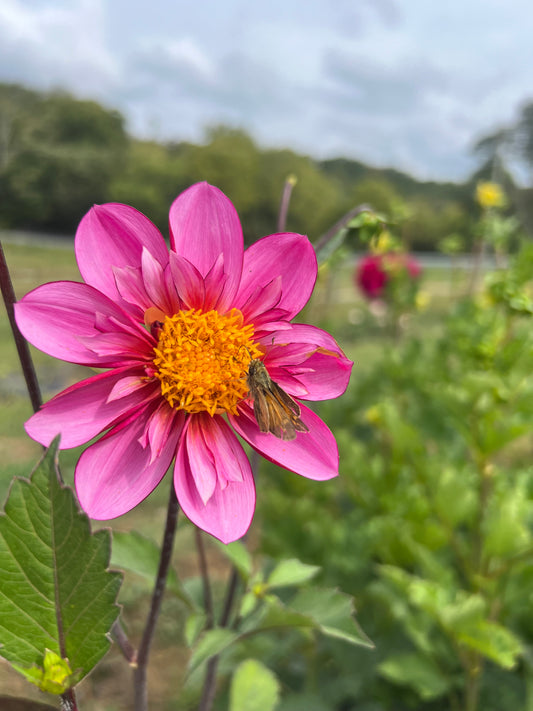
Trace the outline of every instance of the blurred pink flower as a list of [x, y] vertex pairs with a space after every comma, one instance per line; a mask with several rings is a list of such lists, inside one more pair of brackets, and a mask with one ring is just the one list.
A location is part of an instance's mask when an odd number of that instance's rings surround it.
[[359, 261], [355, 274], [355, 280], [356, 284], [367, 298], [374, 299], [383, 297], [390, 279], [399, 274], [408, 275], [411, 280], [416, 280], [421, 275], [421, 268], [416, 259], [403, 253], [388, 252], [390, 253], [366, 256]]
[[382, 266], [382, 262], [381, 255], [373, 255], [362, 258], [357, 265], [355, 277], [356, 283], [366, 297], [371, 299], [380, 297], [384, 290], [387, 280], [387, 275]]
[[308, 301], [316, 280], [317, 264], [313, 248], [306, 237], [286, 232], [263, 238], [244, 251], [241, 224], [232, 203], [220, 190], [203, 182], [192, 186], [175, 200], [170, 209], [170, 252], [157, 228], [142, 214], [127, 205], [109, 204], [93, 207], [80, 223], [75, 240], [76, 258], [85, 283], [56, 282], [37, 287], [16, 305], [17, 322], [24, 336], [39, 349], [62, 360], [106, 370], [64, 390], [47, 403], [25, 424], [29, 436], [46, 446], [60, 432], [62, 448], [72, 448], [101, 436], [83, 452], [76, 467], [75, 482], [80, 503], [90, 517], [101, 520], [114, 518], [132, 509], [156, 487], [174, 459], [174, 485], [181, 508], [195, 524], [226, 543], [241, 537], [250, 525], [255, 506], [255, 487], [250, 464], [235, 432], [267, 459], [308, 478], [325, 481], [338, 474], [338, 450], [332, 433], [314, 412], [301, 404], [301, 418], [310, 430], [287, 442], [259, 431], [245, 381], [250, 358], [261, 358], [272, 379], [297, 400], [319, 400], [340, 396], [348, 385], [352, 364], [329, 334], [313, 326], [290, 322]]

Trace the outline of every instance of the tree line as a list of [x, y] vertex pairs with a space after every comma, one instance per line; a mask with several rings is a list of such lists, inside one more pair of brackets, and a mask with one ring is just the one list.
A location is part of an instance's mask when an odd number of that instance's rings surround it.
[[[128, 134], [122, 114], [92, 101], [77, 99], [64, 92], [43, 93], [12, 84], [0, 84], [0, 228], [73, 234], [82, 215], [94, 204], [113, 201], [131, 204], [151, 218], [165, 234], [169, 205], [179, 192], [200, 179], [219, 186], [234, 202], [242, 221], [247, 243], [275, 230], [283, 184], [289, 175], [296, 177], [287, 224], [289, 230], [308, 234], [313, 241], [350, 209], [364, 201], [396, 221], [404, 240], [413, 249], [430, 250], [450, 234], [461, 234], [467, 246], [474, 239], [473, 228], [478, 215], [474, 196], [476, 180], [493, 178], [497, 151], [487, 149], [488, 140], [482, 139], [479, 151], [483, 162], [478, 172], [463, 183], [422, 182], [396, 170], [375, 168], [354, 160], [340, 159], [319, 161], [287, 149], [263, 149], [244, 131], [223, 125], [207, 129], [203, 143], [142, 141]], [[500, 162], [499, 176], [512, 200], [526, 213], [523, 222], [533, 225], [528, 208], [528, 190], [519, 189]], [[520, 123], [520, 144], [529, 150], [533, 142], [533, 122], [529, 142]], [[512, 129], [506, 129], [507, 141]]]

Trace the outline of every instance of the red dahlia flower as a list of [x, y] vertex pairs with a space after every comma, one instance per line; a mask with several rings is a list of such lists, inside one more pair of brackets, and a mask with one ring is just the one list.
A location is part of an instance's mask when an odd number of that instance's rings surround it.
[[418, 262], [411, 256], [401, 253], [394, 253], [389, 253], [367, 256], [360, 260], [356, 269], [355, 278], [356, 284], [367, 298], [372, 299], [383, 297], [389, 280], [398, 275], [408, 276], [410, 280], [415, 280], [421, 275], [421, 268]]
[[313, 480], [327, 480], [338, 474], [338, 450], [332, 433], [314, 412], [301, 404], [301, 420], [307, 429], [288, 442], [258, 428], [246, 378], [251, 359], [262, 361], [271, 379], [297, 400], [322, 400], [343, 394], [353, 366], [330, 335], [314, 326], [290, 323], [310, 298], [318, 270], [314, 250], [306, 237], [290, 233], [274, 234], [260, 240], [244, 251], [241, 224], [232, 203], [216, 188], [204, 183], [192, 186], [175, 200], [170, 209], [170, 252], [157, 228], [134, 208], [119, 204], [95, 205], [81, 221], [75, 239], [76, 258], [85, 283], [57, 282], [46, 284], [29, 293], [15, 306], [18, 325], [27, 339], [47, 354], [75, 363], [106, 370], [59, 393], [25, 424], [29, 436], [46, 446], [61, 432], [61, 448], [72, 448], [101, 436], [83, 452], [76, 468], [75, 483], [80, 503], [90, 517], [101, 520], [114, 518], [132, 509], [156, 487], [174, 459], [174, 486], [182, 510], [197, 525], [226, 543], [241, 537], [249, 527], [255, 507], [255, 488], [250, 464], [235, 432], [267, 459]]

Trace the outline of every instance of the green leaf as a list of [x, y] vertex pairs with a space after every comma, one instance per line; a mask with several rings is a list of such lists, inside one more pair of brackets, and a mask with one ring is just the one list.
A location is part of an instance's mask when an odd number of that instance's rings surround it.
[[533, 513], [533, 506], [526, 487], [517, 481], [514, 489], [507, 489], [496, 493], [488, 511], [485, 522], [486, 534], [484, 546], [484, 556], [492, 556], [505, 557], [528, 549], [531, 545], [531, 534], [529, 522]]
[[207, 617], [204, 612], [200, 612], [196, 613], [192, 613], [188, 615], [185, 624], [185, 640], [188, 646], [192, 647], [205, 627]]
[[520, 640], [508, 629], [492, 621], [481, 619], [467, 628], [459, 630], [456, 635], [457, 641], [475, 650], [504, 668], [509, 669], [514, 667], [523, 651], [523, 646]]
[[280, 562], [272, 571], [268, 577], [267, 584], [270, 588], [298, 585], [302, 584], [310, 580], [320, 571], [320, 567], [303, 563], [296, 559], [288, 559]]
[[257, 607], [258, 603], [258, 597], [252, 592], [248, 592], [243, 595], [240, 606], [239, 613], [240, 617], [245, 617], [249, 615]]
[[201, 638], [193, 653], [189, 662], [189, 669], [191, 672], [201, 664], [205, 662], [210, 658], [219, 654], [232, 644], [238, 637], [237, 633], [227, 629], [221, 628], [217, 628], [212, 630], [207, 631]]
[[237, 569], [243, 578], [247, 580], [251, 574], [252, 570], [252, 559], [247, 549], [240, 541], [236, 541], [229, 544], [225, 544], [215, 539], [214, 542], [217, 547], [231, 562]]
[[372, 648], [373, 644], [361, 629], [354, 618], [355, 611], [353, 598], [335, 589], [325, 589], [307, 588], [296, 595], [290, 602], [288, 606], [291, 610], [310, 617], [322, 633], [328, 636], [344, 640], [350, 643]]
[[240, 664], [233, 677], [231, 686], [229, 711], [273, 711], [279, 701], [280, 685], [275, 675], [261, 663], [249, 658]]
[[483, 618], [487, 611], [487, 604], [483, 597], [479, 594], [470, 594], [460, 591], [456, 594], [454, 602], [443, 606], [439, 610], [438, 618], [442, 625], [452, 633], [460, 631], [463, 627], [467, 628]]
[[395, 683], [413, 688], [425, 702], [439, 697], [446, 693], [450, 687], [450, 683], [440, 671], [427, 657], [414, 653], [392, 655], [379, 665], [379, 672], [387, 679]]
[[85, 676], [108, 650], [110, 643], [107, 635], [119, 612], [116, 599], [121, 582], [121, 574], [107, 571], [110, 554], [110, 533], [105, 529], [91, 534], [88, 518], [78, 509], [73, 492], [61, 484], [56, 464], [58, 439], [51, 446], [33, 473], [31, 480], [14, 479], [4, 513], [0, 515], [0, 636], [2, 656], [19, 669], [44, 668], [48, 650], [68, 661], [69, 669], [79, 678]]
[[[127, 532], [114, 531], [113, 538], [111, 564], [117, 568], [135, 573], [148, 581], [152, 586], [158, 570], [160, 554], [160, 549], [155, 542], [135, 531]], [[195, 603], [182, 586], [174, 569], [170, 568], [167, 579], [167, 590], [173, 593], [183, 601], [191, 610], [196, 609]]]
[[246, 619], [241, 626], [241, 631], [246, 634], [282, 628], [307, 628], [312, 629], [316, 628], [316, 622], [309, 616], [293, 610], [283, 604], [278, 598], [273, 595], [265, 599], [265, 603], [257, 615], [253, 614]]

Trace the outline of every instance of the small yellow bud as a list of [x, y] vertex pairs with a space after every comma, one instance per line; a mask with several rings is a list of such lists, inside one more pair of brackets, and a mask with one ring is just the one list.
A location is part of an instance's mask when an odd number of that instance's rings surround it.
[[379, 406], [375, 405], [366, 410], [364, 414], [365, 420], [370, 424], [374, 425], [378, 425], [382, 421], [381, 410]]
[[420, 311], [424, 311], [428, 306], [430, 302], [430, 294], [426, 291], [422, 290], [418, 291], [415, 297], [415, 304], [416, 308]]

